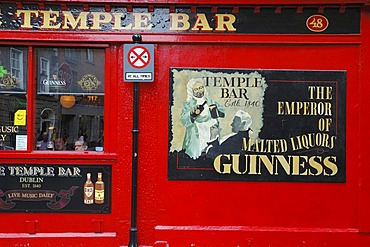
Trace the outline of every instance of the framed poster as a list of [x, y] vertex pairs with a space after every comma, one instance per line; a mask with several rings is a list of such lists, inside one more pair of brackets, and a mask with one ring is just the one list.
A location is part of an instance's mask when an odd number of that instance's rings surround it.
[[235, 69], [212, 69], [170, 68], [170, 101], [168, 177], [173, 180], [211, 180], [256, 181], [313, 182], [345, 182], [346, 176], [345, 116], [346, 78], [346, 71], [257, 70]]

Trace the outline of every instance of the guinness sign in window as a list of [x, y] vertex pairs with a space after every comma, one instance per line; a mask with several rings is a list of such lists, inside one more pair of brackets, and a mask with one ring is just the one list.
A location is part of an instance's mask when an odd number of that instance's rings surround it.
[[35, 146], [36, 150], [52, 150], [103, 151], [104, 104], [104, 49], [68, 48], [62, 48], [58, 47], [48, 48], [43, 47], [35, 49], [37, 61], [36, 72], [37, 97], [36, 95], [36, 133], [37, 138]]

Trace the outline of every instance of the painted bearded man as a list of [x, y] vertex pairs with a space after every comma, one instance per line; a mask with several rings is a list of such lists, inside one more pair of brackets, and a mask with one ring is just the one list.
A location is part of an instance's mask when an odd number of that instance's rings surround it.
[[207, 147], [210, 140], [210, 130], [214, 123], [211, 119], [223, 118], [225, 115], [225, 108], [219, 104], [208, 96], [207, 92], [202, 79], [200, 78], [190, 79], [187, 85], [187, 99], [183, 106], [181, 116], [181, 123], [186, 127], [183, 145], [183, 149], [187, 155], [194, 159], [196, 159], [200, 157]]

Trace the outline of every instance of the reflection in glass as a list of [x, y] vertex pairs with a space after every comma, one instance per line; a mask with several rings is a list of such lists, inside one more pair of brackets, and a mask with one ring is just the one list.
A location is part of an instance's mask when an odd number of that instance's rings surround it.
[[[87, 146], [88, 151], [100, 150], [103, 146], [104, 98], [104, 49], [54, 48], [37, 48], [36, 50], [38, 64], [37, 69], [37, 78], [36, 117], [35, 121], [37, 126], [35, 132], [37, 135], [36, 149], [43, 150], [75, 150], [74, 144], [78, 140], [82, 140]], [[93, 56], [94, 62], [90, 62]]]
[[27, 146], [26, 139], [26, 134], [27, 130], [26, 125], [26, 108], [27, 104], [26, 95], [12, 94], [0, 94], [0, 150], [26, 150]]
[[27, 128], [26, 124], [27, 106], [26, 88], [27, 76], [27, 47], [8, 47], [4, 46], [0, 48], [0, 150], [27, 150]]

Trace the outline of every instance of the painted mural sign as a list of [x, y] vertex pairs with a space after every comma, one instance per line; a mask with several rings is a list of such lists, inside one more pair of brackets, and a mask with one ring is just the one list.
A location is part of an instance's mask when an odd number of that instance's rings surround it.
[[105, 214], [111, 212], [111, 179], [112, 177], [110, 165], [62, 165], [64, 164], [52, 165], [16, 164], [2, 164], [0, 167], [0, 212], [4, 213], [7, 212], [37, 212], [60, 213], [90, 213]]
[[171, 68], [170, 73], [170, 108], [169, 131], [169, 179], [190, 180], [272, 181], [307, 182], [345, 182], [346, 177], [345, 136], [345, 109], [346, 71], [259, 70], [203, 69]]

